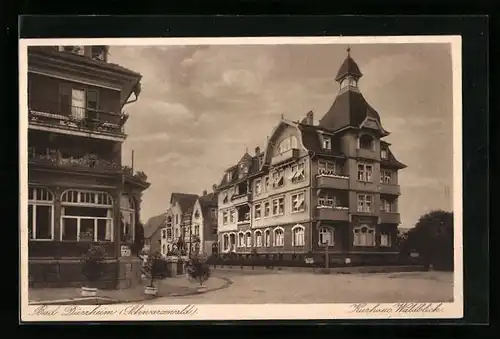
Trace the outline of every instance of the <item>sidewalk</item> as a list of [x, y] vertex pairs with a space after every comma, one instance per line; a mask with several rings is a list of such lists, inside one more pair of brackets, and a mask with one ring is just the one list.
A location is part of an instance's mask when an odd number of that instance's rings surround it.
[[[86, 298], [82, 298], [80, 288], [29, 288], [29, 304], [40, 304], [44, 302], [67, 304], [88, 304], [90, 298], [92, 304], [101, 304], [138, 302], [155, 298], [144, 294], [144, 290], [146, 283], [129, 289], [113, 290], [99, 290], [96, 297]], [[183, 275], [173, 278], [169, 278], [157, 282], [158, 293], [156, 297], [177, 297], [196, 294], [200, 294], [197, 290], [197, 284], [190, 281]], [[228, 287], [232, 283], [229, 279], [213, 276], [204, 284], [207, 288], [206, 293]]]

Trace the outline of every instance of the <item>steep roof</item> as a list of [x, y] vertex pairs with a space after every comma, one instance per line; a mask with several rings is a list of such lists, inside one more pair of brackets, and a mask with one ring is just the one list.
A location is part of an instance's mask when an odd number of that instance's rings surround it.
[[[217, 189], [222, 189], [226, 187], [246, 180], [250, 176], [258, 172], [259, 172], [263, 154], [256, 155], [252, 156], [246, 152], [237, 164], [227, 168], [221, 181]], [[248, 172], [240, 176], [242, 169], [239, 165], [245, 162], [248, 166]], [[231, 172], [231, 180], [227, 180], [227, 173]]]
[[349, 75], [351, 75], [357, 78], [359, 78], [363, 76], [356, 62], [351, 58], [350, 53], [349, 54], [350, 49], [348, 49], [348, 55], [339, 69], [336, 76], [335, 80], [338, 81]]
[[369, 105], [361, 93], [358, 91], [348, 89], [338, 95], [330, 108], [324, 116], [319, 120], [319, 126], [333, 131], [350, 126], [353, 127], [359, 127], [364, 121], [368, 117], [376, 119], [381, 124], [380, 116], [376, 110]]
[[170, 202], [171, 204], [175, 201], [179, 203], [180, 206], [183, 213], [188, 213], [192, 212], [194, 204], [198, 198], [198, 195], [194, 194], [180, 193], [172, 193]]
[[404, 164], [397, 160], [391, 150], [387, 147], [388, 155], [387, 159], [381, 159], [381, 167], [392, 168], [399, 169], [403, 169], [407, 167], [408, 166]]
[[305, 148], [312, 152], [316, 155], [323, 155], [340, 157], [344, 156], [341, 150], [340, 143], [340, 137], [335, 135], [331, 135], [331, 150], [323, 150], [320, 138], [320, 132], [326, 131], [322, 127], [318, 126], [303, 124], [302, 123], [298, 125], [302, 135], [302, 141]]
[[217, 208], [218, 203], [217, 202], [217, 197], [216, 193], [208, 193], [210, 194], [200, 196], [199, 198], [199, 202], [201, 207], [202, 213], [204, 220], [208, 220], [210, 216], [210, 212], [209, 214], [211, 208]]
[[144, 226], [144, 238], [151, 238], [156, 231], [160, 228], [161, 228], [164, 223], [166, 219], [166, 213], [164, 213], [159, 215], [151, 217], [146, 223]]

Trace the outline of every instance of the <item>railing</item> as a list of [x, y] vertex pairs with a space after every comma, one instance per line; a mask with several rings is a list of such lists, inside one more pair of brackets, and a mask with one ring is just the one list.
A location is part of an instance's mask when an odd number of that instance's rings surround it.
[[64, 168], [81, 168], [99, 171], [104, 171], [121, 172], [142, 181], [147, 181], [147, 176], [144, 172], [138, 171], [134, 173], [131, 167], [127, 166], [122, 166], [112, 161], [100, 158], [96, 155], [92, 154], [88, 154], [83, 157], [69, 157], [65, 158], [61, 156], [60, 152], [56, 150], [48, 150], [46, 154], [38, 154], [31, 150], [28, 150], [28, 161], [33, 164], [41, 164], [54, 166]]
[[320, 170], [317, 176], [317, 188], [327, 188], [348, 189], [349, 187], [348, 176], [341, 175], [334, 172], [329, 171], [325, 170]]
[[318, 219], [321, 220], [327, 220], [348, 221], [349, 219], [349, 208], [347, 207], [325, 206], [319, 205], [316, 209], [316, 214]]
[[383, 194], [395, 195], [399, 195], [401, 194], [400, 185], [394, 184], [390, 184], [382, 183], [380, 186], [380, 193]]
[[272, 157], [271, 162], [272, 165], [276, 165], [283, 162], [293, 159], [298, 158], [300, 153], [299, 149], [293, 148], [282, 153]]
[[110, 112], [102, 111], [85, 107], [69, 106], [65, 106], [61, 107], [57, 104], [44, 104], [43, 107], [30, 107], [28, 117], [30, 123], [47, 125], [82, 130], [90, 130], [96, 132], [118, 134], [123, 135], [124, 131], [123, 126], [128, 117], [125, 113], [121, 114]]

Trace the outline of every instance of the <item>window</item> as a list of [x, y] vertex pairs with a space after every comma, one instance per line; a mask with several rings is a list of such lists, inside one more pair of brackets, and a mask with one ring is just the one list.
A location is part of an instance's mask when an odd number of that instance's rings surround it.
[[359, 163], [361, 164], [358, 164], [358, 180], [361, 181], [368, 182], [372, 182], [372, 165], [363, 164]]
[[373, 198], [371, 195], [363, 194], [358, 194], [358, 202], [357, 211], [359, 212], [363, 212], [368, 213], [372, 212], [372, 202]]
[[320, 161], [322, 160], [318, 161], [318, 174], [323, 175], [332, 175], [332, 176], [337, 174], [336, 164], [335, 162], [327, 161]]
[[235, 250], [236, 240], [236, 235], [235, 233], [231, 233], [230, 236], [230, 250], [234, 251]]
[[247, 248], [251, 248], [252, 246], [252, 235], [250, 231], [249, 230], [246, 234], [246, 246]]
[[74, 119], [81, 120], [85, 118], [86, 116], [86, 108], [85, 110], [86, 105], [85, 90], [81, 89], [74, 89], [74, 87], [71, 91], [71, 114]]
[[323, 150], [331, 150], [331, 138], [326, 136], [323, 136], [322, 139], [322, 146]]
[[320, 227], [319, 232], [319, 245], [330, 246], [334, 246], [334, 232], [332, 228], [330, 227]]
[[228, 193], [223, 193], [223, 203], [226, 204], [228, 203]]
[[256, 179], [255, 182], [255, 195], [259, 196], [262, 192], [261, 179]]
[[383, 159], [387, 159], [388, 157], [388, 152], [386, 148], [382, 148], [381, 151], [381, 158]]
[[39, 187], [28, 187], [28, 224], [29, 240], [53, 240], [54, 232], [53, 226], [54, 196], [48, 189]]
[[264, 245], [265, 247], [269, 247], [271, 244], [271, 234], [270, 230], [265, 230], [264, 235]]
[[121, 227], [121, 237], [122, 241], [133, 242], [135, 238], [135, 204], [133, 198], [126, 194], [122, 194], [120, 198]]
[[175, 224], [178, 225], [179, 223], [179, 219], [177, 213], [175, 216]]
[[256, 219], [260, 219], [261, 217], [261, 204], [256, 204], [254, 207], [254, 218]]
[[211, 219], [217, 219], [217, 209], [213, 208], [211, 209], [210, 210], [210, 215]]
[[392, 206], [390, 202], [386, 199], [381, 199], [380, 202], [380, 211], [385, 212], [392, 212]]
[[198, 209], [196, 211], [195, 209], [194, 218], [197, 219], [200, 217], [200, 213]]
[[179, 236], [179, 229], [175, 228], [174, 230], [175, 236], [175, 240], [178, 240]]
[[227, 172], [226, 174], [226, 178], [227, 182], [230, 182], [232, 179], [232, 172]]
[[265, 202], [264, 205], [264, 217], [269, 217], [270, 215], [270, 202]]
[[199, 236], [200, 234], [200, 227], [199, 225], [195, 225], [194, 228], [194, 234], [195, 236]]
[[[64, 191], [61, 197], [61, 204], [62, 208], [61, 215], [61, 241], [113, 241], [113, 200], [109, 194], [102, 192], [72, 190]], [[121, 220], [125, 223], [134, 221], [128, 220]]]
[[359, 148], [362, 149], [370, 150], [374, 150], [374, 140], [372, 136], [365, 134], [361, 136], [360, 136], [358, 140], [359, 140]]
[[292, 228], [292, 246], [304, 246], [305, 244], [305, 228], [301, 225], [297, 225]]
[[323, 196], [318, 197], [318, 205], [322, 207], [336, 207], [337, 205], [336, 197], [328, 194], [321, 195]]
[[296, 164], [291, 167], [291, 174], [289, 179], [293, 182], [291, 183], [297, 183], [305, 180], [305, 163], [303, 162], [299, 162], [301, 163]]
[[274, 245], [275, 247], [279, 247], [284, 246], [284, 232], [282, 228], [279, 227], [274, 229]]
[[380, 183], [385, 184], [390, 184], [391, 182], [391, 172], [389, 171], [384, 170], [380, 172]]
[[245, 247], [245, 234], [242, 232], [241, 231], [238, 235], [238, 247]]
[[171, 228], [167, 228], [167, 240], [171, 240], [172, 238], [172, 230]]
[[162, 230], [161, 234], [162, 232], [162, 238], [165, 239], [166, 237], [166, 230]]
[[285, 170], [281, 169], [276, 171], [273, 173], [273, 188], [279, 188], [283, 186], [284, 186], [284, 171]]
[[362, 226], [354, 228], [354, 245], [357, 246], [375, 246], [375, 231], [373, 228], [369, 227], [366, 225], [362, 225]]
[[305, 193], [301, 192], [302, 193], [293, 194], [291, 197], [292, 209], [291, 207], [292, 212], [301, 212], [305, 210]]
[[261, 247], [262, 245], [262, 232], [260, 230], [256, 230], [258, 231], [255, 231], [255, 246], [257, 247]]
[[223, 237], [223, 248], [225, 251], [229, 251], [230, 249], [230, 241], [229, 236], [228, 234], [224, 234]]
[[162, 254], [165, 255], [166, 255], [167, 251], [167, 248], [165, 244], [163, 244], [162, 247]]
[[224, 211], [223, 214], [223, 225], [229, 224], [228, 223], [229, 213], [228, 211]]
[[277, 198], [273, 200], [273, 215], [283, 215], [284, 213], [284, 199], [282, 196], [281, 198]]
[[380, 236], [380, 246], [383, 247], [391, 247], [391, 237], [390, 233], [384, 232], [382, 232]]
[[270, 183], [270, 179], [267, 175], [264, 179], [264, 190], [267, 192], [269, 189]]
[[167, 218], [167, 227], [172, 227], [172, 218], [173, 217], [169, 216]]
[[296, 149], [298, 144], [297, 139], [295, 136], [290, 136], [281, 141], [278, 147], [279, 151], [280, 154], [284, 153], [290, 150], [291, 149]]
[[86, 100], [87, 105], [86, 106], [88, 110], [94, 111], [98, 110], [98, 91], [90, 89], [88, 90], [87, 91], [86, 96], [87, 102]]
[[236, 212], [235, 210], [231, 210], [230, 213], [230, 223], [234, 223], [236, 220]]

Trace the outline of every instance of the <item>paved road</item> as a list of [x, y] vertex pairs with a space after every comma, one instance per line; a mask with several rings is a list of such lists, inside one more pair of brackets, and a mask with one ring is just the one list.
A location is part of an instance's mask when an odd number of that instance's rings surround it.
[[404, 301], [409, 302], [448, 302], [453, 300], [453, 273], [434, 272], [399, 273], [383, 274], [334, 274], [326, 275], [302, 273], [289, 273], [285, 272], [265, 274], [259, 274], [228, 272], [217, 272], [217, 275], [223, 276], [232, 280], [233, 284], [225, 289], [198, 295], [174, 298], [168, 297], [155, 299], [147, 302], [147, 304], [242, 304], [251, 303], [257, 304], [268, 303], [354, 303], [358, 302], [377, 303], [387, 303]]

